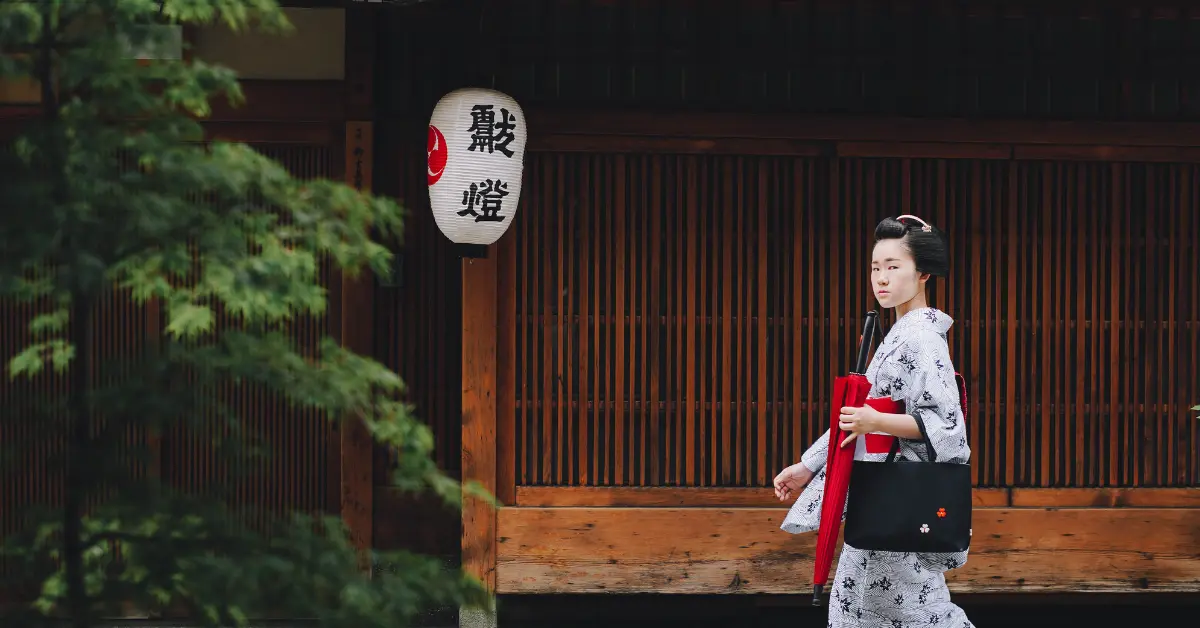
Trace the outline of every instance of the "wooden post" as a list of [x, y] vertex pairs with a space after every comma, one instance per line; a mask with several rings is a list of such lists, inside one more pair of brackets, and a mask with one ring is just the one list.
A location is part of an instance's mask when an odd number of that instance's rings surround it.
[[[345, 103], [347, 120], [345, 128], [345, 182], [357, 189], [368, 192], [372, 191], [373, 155], [373, 84], [372, 77], [375, 47], [373, 8], [362, 6], [348, 6], [346, 10]], [[347, 417], [340, 432], [340, 512], [348, 528], [352, 541], [364, 558], [364, 567], [370, 568], [365, 561], [373, 542], [373, 439], [364, 424], [356, 417]], [[340, 296], [340, 335], [343, 345], [363, 355], [373, 355], [373, 301], [374, 283], [371, 273], [364, 269], [356, 278], [342, 273]]]
[[[496, 490], [497, 396], [497, 275], [496, 246], [491, 246], [487, 258], [468, 258], [462, 260], [462, 478], [464, 482], [476, 481], [494, 495]], [[462, 565], [466, 572], [482, 580], [490, 592], [494, 593], [496, 588], [496, 511], [488, 504], [476, 499], [466, 498], [463, 503], [462, 522]], [[496, 626], [495, 614], [462, 609], [460, 613], [460, 628], [482, 628]]]
[[[373, 439], [362, 421], [354, 417], [346, 417], [340, 433], [340, 454], [341, 480], [340, 509], [354, 545], [365, 556], [372, 546], [373, 516]], [[373, 280], [369, 270], [363, 269], [356, 278], [342, 271], [340, 300], [341, 322], [340, 335], [344, 346], [364, 355], [373, 354]], [[372, 123], [359, 121], [346, 123], [346, 182], [357, 189], [371, 191]]]

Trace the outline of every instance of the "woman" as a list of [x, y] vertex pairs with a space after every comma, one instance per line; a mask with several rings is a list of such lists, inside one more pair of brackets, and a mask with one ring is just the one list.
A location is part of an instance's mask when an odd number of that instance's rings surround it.
[[[884, 433], [900, 438], [900, 454], [908, 459], [927, 460], [922, 433], [928, 434], [939, 462], [968, 463], [970, 454], [954, 371], [947, 344], [947, 333], [954, 320], [927, 304], [926, 285], [932, 276], [947, 276], [949, 263], [946, 236], [913, 215], [885, 219], [876, 226], [870, 283], [881, 307], [896, 309], [896, 321], [876, 351], [865, 375], [871, 385], [870, 397], [887, 397], [904, 402], [907, 414], [886, 414], [869, 407], [840, 409], [840, 428], [851, 433], [839, 446], [852, 448], [863, 434]], [[940, 628], [974, 628], [961, 608], [952, 603], [943, 573], [966, 564], [967, 552], [948, 554], [899, 553], [860, 550], [844, 544], [831, 592], [828, 620], [829, 628], [901, 628], [936, 625]], [[781, 501], [799, 495], [781, 528], [794, 534], [818, 529], [829, 432], [804, 453], [800, 462], [785, 469], [774, 479], [775, 493]], [[871, 461], [886, 459], [886, 454], [867, 454], [858, 453]]]

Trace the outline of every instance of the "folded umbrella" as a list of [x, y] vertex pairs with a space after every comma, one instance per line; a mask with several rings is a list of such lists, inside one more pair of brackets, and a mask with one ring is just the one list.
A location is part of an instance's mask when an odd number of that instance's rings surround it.
[[854, 449], [840, 447], [841, 442], [849, 435], [840, 428], [839, 416], [841, 407], [862, 407], [866, 401], [871, 387], [865, 375], [867, 360], [877, 322], [877, 312], [872, 310], [867, 313], [856, 362], [850, 374], [835, 378], [831, 412], [825, 482], [814, 562], [814, 589], [813, 606], [820, 605], [823, 587], [828, 583], [829, 573], [843, 516], [854, 456]]

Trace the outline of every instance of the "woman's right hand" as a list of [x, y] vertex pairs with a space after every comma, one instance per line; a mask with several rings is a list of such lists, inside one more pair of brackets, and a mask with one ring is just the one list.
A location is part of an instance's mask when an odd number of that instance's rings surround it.
[[813, 478], [815, 474], [799, 462], [784, 469], [774, 479], [774, 488], [776, 496], [782, 501], [797, 496]]

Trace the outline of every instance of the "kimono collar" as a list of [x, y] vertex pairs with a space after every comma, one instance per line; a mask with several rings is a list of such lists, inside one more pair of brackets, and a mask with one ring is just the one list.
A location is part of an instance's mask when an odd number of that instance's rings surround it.
[[955, 321], [948, 315], [934, 307], [926, 307], [912, 310], [897, 320], [890, 331], [914, 331], [918, 329], [928, 329], [944, 336]]

